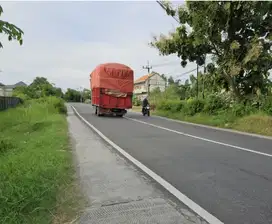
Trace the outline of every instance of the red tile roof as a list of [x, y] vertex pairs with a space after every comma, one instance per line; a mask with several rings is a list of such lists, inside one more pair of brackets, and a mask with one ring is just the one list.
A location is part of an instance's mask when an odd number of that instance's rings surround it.
[[134, 81], [134, 83], [137, 83], [146, 81], [148, 78], [148, 77], [152, 76], [152, 74], [148, 74], [146, 75], [145, 75], [141, 77]]

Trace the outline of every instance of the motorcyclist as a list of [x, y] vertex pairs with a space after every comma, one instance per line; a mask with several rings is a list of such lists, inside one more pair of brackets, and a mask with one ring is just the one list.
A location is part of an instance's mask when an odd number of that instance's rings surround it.
[[142, 104], [142, 114], [143, 112], [145, 107], [147, 107], [149, 105], [148, 98], [147, 96], [143, 101]]

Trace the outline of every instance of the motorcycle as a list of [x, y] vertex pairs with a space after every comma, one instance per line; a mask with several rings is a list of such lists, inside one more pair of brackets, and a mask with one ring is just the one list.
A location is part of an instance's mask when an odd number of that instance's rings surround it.
[[150, 106], [148, 105], [145, 107], [144, 107], [142, 112], [143, 116], [148, 115], [146, 116], [150, 116]]

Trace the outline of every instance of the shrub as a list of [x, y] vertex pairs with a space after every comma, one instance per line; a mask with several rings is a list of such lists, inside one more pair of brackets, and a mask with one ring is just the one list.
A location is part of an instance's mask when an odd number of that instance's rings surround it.
[[263, 99], [262, 100], [260, 104], [260, 105], [259, 109], [266, 113], [266, 114], [271, 115], [272, 115], [272, 96], [268, 96], [270, 97], [267, 97]]
[[137, 97], [133, 96], [133, 105], [136, 106], [140, 106], [141, 104], [141, 102]]
[[28, 95], [22, 93], [19, 93], [15, 95], [14, 93], [14, 96], [19, 98], [24, 102], [30, 99]]
[[188, 115], [192, 116], [203, 111], [205, 105], [205, 101], [204, 101], [200, 99], [188, 99], [186, 102], [184, 110], [183, 110], [186, 115]]
[[53, 96], [49, 96], [51, 97], [44, 97], [33, 100], [44, 105], [47, 109], [51, 111], [55, 111], [61, 114], [65, 114], [67, 113], [67, 109], [65, 105], [65, 101], [63, 99]]
[[180, 112], [184, 106], [185, 105], [181, 102], [183, 101], [177, 100], [163, 100], [159, 102], [156, 106], [157, 109], [159, 110], [166, 111], [170, 111], [174, 113], [176, 112]]
[[205, 105], [203, 111], [206, 113], [210, 114], [214, 114], [220, 110], [225, 109], [227, 109], [229, 105], [225, 101], [222, 97], [212, 94], [214, 95], [209, 95], [205, 101]]
[[51, 102], [54, 107], [58, 112], [58, 113], [63, 114], [67, 114], [67, 108], [66, 108], [64, 100], [61, 99], [56, 97], [48, 97], [50, 102], [51, 99]]
[[234, 103], [231, 108], [231, 111], [230, 112], [237, 117], [241, 117], [247, 115], [248, 115], [256, 111], [256, 108], [252, 107], [250, 104], [246, 103]]

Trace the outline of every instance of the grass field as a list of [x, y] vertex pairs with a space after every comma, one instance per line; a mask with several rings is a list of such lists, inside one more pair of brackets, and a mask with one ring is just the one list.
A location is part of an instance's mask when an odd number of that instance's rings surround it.
[[68, 129], [65, 114], [65, 110], [63, 102], [55, 98], [49, 98], [45, 100], [32, 101], [22, 106], [2, 112], [0, 112], [0, 176], [0, 223], [10, 224], [29, 223], [37, 223], [41, 224], [56, 223], [64, 223], [70, 221], [75, 218], [80, 208], [82, 199], [78, 188], [72, 161], [72, 155], [69, 144]]

